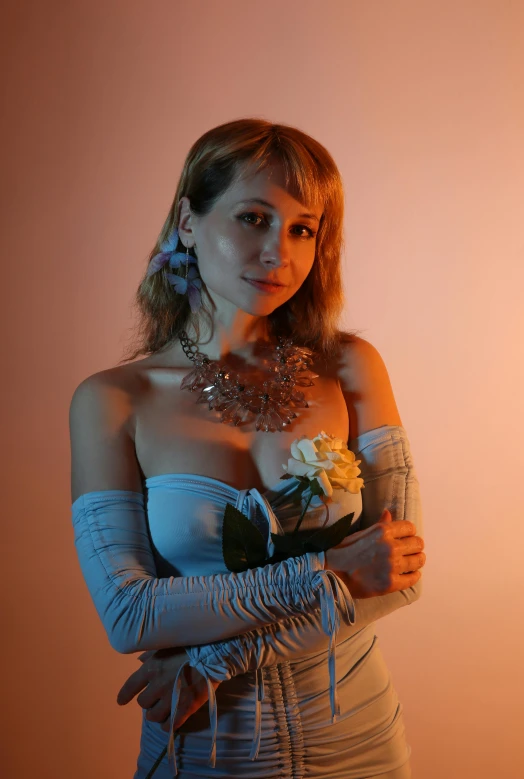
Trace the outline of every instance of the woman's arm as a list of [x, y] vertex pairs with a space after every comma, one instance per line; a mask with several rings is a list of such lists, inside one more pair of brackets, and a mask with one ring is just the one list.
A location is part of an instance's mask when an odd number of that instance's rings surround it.
[[70, 410], [72, 465], [72, 517], [77, 551], [83, 575], [112, 647], [123, 653], [220, 641], [289, 616], [320, 608], [325, 615], [324, 624], [333, 622], [326, 616], [334, 611], [334, 591], [338, 594], [340, 607], [346, 620], [350, 620], [353, 601], [349, 591], [333, 572], [324, 570], [324, 554], [309, 553], [293, 559], [243, 572], [205, 576], [158, 578], [147, 526], [144, 495], [141, 491], [141, 477], [132, 440], [126, 425], [130, 404], [126, 393], [104, 371], [82, 383], [74, 393]]
[[[221, 681], [245, 672], [284, 661], [296, 661], [307, 655], [325, 651], [328, 647], [329, 641], [322, 627], [320, 610], [313, 610], [302, 614], [297, 614], [228, 640], [201, 646], [186, 646], [190, 664], [212, 680]], [[417, 537], [423, 535], [423, 524], [419, 485], [406, 431], [403, 427], [387, 425], [367, 432], [351, 442], [351, 449], [361, 461], [361, 474], [365, 484], [363, 491], [363, 511], [359, 521], [361, 530], [378, 521], [384, 508], [389, 508], [394, 520], [409, 520], [415, 525]], [[354, 622], [342, 625], [338, 633], [338, 641], [344, 641], [371, 623], [418, 599], [421, 593], [421, 579], [414, 585], [406, 589], [370, 598], [354, 599], [355, 615]]]
[[[76, 548], [82, 572], [97, 611], [113, 648], [125, 654], [142, 650], [210, 643], [228, 638], [297, 613], [319, 608], [332, 595], [330, 581], [337, 576], [323, 569], [323, 554], [310, 553], [275, 564], [238, 573], [185, 577], [158, 578], [148, 534], [143, 494], [120, 490], [106, 490], [82, 495], [73, 503], [72, 512]], [[351, 594], [340, 581], [339, 588], [348, 604], [352, 604]]]

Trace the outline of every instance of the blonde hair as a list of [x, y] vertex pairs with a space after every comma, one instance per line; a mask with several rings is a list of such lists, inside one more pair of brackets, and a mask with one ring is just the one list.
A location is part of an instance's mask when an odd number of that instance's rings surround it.
[[[341, 263], [344, 198], [341, 176], [331, 155], [318, 141], [292, 126], [277, 124], [258, 118], [245, 118], [222, 124], [208, 131], [195, 142], [187, 155], [170, 210], [157, 241], [147, 261], [160, 251], [160, 245], [178, 225], [178, 203], [183, 196], [189, 197], [191, 211], [199, 216], [208, 214], [216, 202], [244, 170], [256, 173], [276, 163], [281, 165], [285, 175], [286, 188], [295, 199], [307, 205], [322, 203], [324, 208], [317, 235], [315, 258], [311, 271], [296, 293], [267, 317], [269, 337], [286, 336], [326, 357], [334, 356], [341, 341], [351, 340], [356, 331], [348, 332], [338, 330], [338, 323], [344, 304]], [[198, 336], [199, 332], [197, 317], [191, 312], [187, 296], [177, 294], [167, 280], [165, 268], [141, 280], [134, 301], [140, 315], [134, 345], [120, 362], [133, 360], [140, 355], [149, 355], [168, 347], [191, 322]], [[198, 313], [208, 317], [212, 328], [212, 314], [206, 304], [212, 302], [206, 287], [202, 281], [202, 307]], [[185, 248], [179, 240], [177, 251], [185, 252]]]

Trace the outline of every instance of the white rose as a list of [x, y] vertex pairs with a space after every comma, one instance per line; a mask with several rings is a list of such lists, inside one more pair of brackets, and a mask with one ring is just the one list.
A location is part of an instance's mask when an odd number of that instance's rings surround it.
[[292, 457], [288, 459], [287, 466], [283, 465], [284, 470], [292, 476], [306, 477], [312, 480], [316, 480], [327, 497], [332, 497], [334, 487], [357, 495], [364, 486], [364, 480], [359, 478], [360, 470], [358, 466], [362, 460], [356, 460], [355, 454], [347, 448], [342, 439], [331, 436], [322, 431], [314, 439], [308, 439], [305, 435], [295, 440], [291, 445], [291, 451]]

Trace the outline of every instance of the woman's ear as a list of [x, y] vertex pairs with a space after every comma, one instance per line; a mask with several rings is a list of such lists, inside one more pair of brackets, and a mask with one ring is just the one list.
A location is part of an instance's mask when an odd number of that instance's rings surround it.
[[179, 236], [185, 247], [190, 248], [195, 245], [195, 238], [192, 227], [192, 220], [194, 219], [190, 209], [190, 202], [188, 197], [184, 196], [179, 200], [178, 209], [178, 226], [177, 228]]

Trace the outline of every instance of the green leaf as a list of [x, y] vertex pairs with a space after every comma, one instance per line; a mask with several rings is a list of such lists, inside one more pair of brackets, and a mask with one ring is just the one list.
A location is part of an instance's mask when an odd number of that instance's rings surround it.
[[318, 552], [325, 551], [341, 543], [343, 539], [351, 534], [351, 523], [354, 516], [354, 511], [340, 519], [332, 525], [315, 532], [304, 541], [304, 545], [305, 551], [309, 551]]
[[222, 548], [224, 561], [228, 570], [237, 573], [265, 564], [267, 551], [263, 536], [256, 526], [241, 512], [228, 502], [224, 513], [222, 535]]
[[324, 495], [324, 492], [319, 482], [315, 479], [310, 482], [310, 486], [311, 494], [314, 495]]
[[282, 559], [289, 557], [299, 556], [305, 553], [304, 544], [304, 539], [290, 534], [280, 535], [271, 533], [271, 537], [275, 548], [275, 555]]

